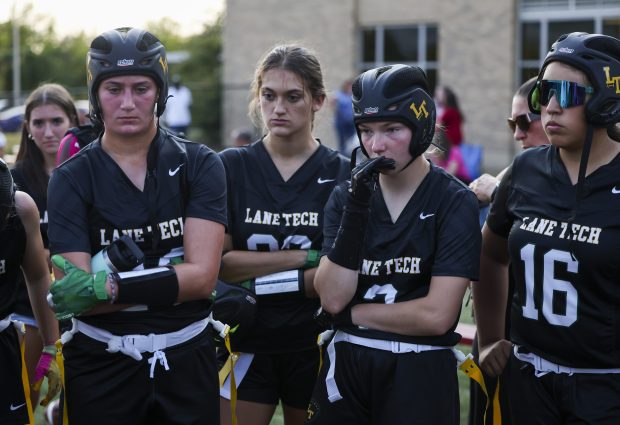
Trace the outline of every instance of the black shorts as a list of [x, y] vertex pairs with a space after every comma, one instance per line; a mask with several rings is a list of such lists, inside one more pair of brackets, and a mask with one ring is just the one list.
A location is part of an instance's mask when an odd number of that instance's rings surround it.
[[319, 351], [317, 347], [309, 350], [291, 353], [255, 354], [247, 373], [238, 385], [237, 399], [246, 401], [273, 405], [277, 405], [281, 400], [284, 405], [305, 410], [308, 405], [316, 380], [319, 367]]
[[85, 425], [134, 424], [139, 425], [174, 424], [219, 425], [219, 401], [218, 380], [214, 346], [210, 332], [206, 330], [199, 335], [184, 343], [164, 350], [169, 368], [167, 372], [158, 360], [154, 370], [154, 377], [150, 378], [151, 366], [148, 361], [152, 353], [142, 353], [143, 359], [138, 361], [121, 353], [107, 353], [107, 344], [94, 340], [80, 333], [75, 334], [72, 340], [64, 346], [68, 418], [71, 425]]
[[511, 386], [510, 399], [512, 407], [512, 424], [553, 425], [585, 424], [610, 425], [620, 425], [620, 374], [586, 374], [576, 373], [572, 375], [549, 373], [539, 377], [535, 376], [533, 366], [516, 358], [513, 353], [509, 361]]
[[309, 408], [306, 424], [313, 425], [371, 424], [376, 425], [424, 424], [443, 425], [459, 425], [460, 412], [457, 373], [455, 357], [451, 350], [440, 350], [417, 353], [394, 353], [339, 341], [335, 345], [336, 353], [335, 380], [342, 399], [332, 402], [328, 400], [325, 378], [330, 365], [329, 357], [325, 355], [324, 362], [314, 390]]
[[22, 379], [22, 363], [18, 335], [13, 325], [9, 325], [5, 330], [0, 333], [0, 424], [4, 425], [23, 424], [28, 423], [28, 414]]

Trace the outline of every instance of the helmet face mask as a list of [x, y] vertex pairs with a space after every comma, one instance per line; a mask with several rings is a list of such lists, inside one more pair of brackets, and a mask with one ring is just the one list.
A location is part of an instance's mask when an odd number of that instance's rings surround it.
[[620, 40], [606, 35], [575, 32], [563, 35], [554, 43], [546, 57], [539, 73], [538, 82], [531, 91], [528, 97], [528, 102], [531, 112], [540, 113], [540, 102], [548, 100], [541, 98], [540, 83], [547, 65], [554, 61], [559, 61], [571, 66], [585, 73], [593, 88], [593, 92], [585, 105], [586, 119], [589, 123], [595, 126], [604, 127], [620, 122]]
[[86, 67], [91, 119], [97, 122], [102, 122], [101, 110], [97, 96], [97, 90], [102, 81], [112, 76], [135, 75], [145, 75], [153, 78], [159, 89], [156, 106], [156, 112], [157, 118], [163, 114], [168, 93], [168, 65], [164, 46], [156, 37], [147, 31], [135, 28], [119, 28], [104, 33], [95, 38], [92, 42], [88, 52]]
[[377, 68], [364, 72], [354, 80], [352, 88], [353, 93], [352, 98], [354, 113], [354, 120], [361, 148], [364, 154], [369, 156], [362, 143], [358, 125], [365, 122], [382, 121], [394, 121], [402, 123], [412, 130], [412, 137], [409, 148], [413, 160], [421, 155], [430, 145], [435, 131], [436, 111], [433, 99], [429, 94], [429, 86], [425, 73], [418, 67], [399, 64]]

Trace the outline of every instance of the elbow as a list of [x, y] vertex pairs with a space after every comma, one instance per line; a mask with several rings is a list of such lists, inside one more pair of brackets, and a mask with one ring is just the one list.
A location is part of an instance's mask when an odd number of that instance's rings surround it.
[[433, 314], [429, 315], [430, 319], [428, 325], [428, 336], [434, 336], [443, 335], [450, 331], [454, 325], [457, 319], [454, 315], [450, 314], [446, 314], [446, 312], [437, 311]]
[[326, 299], [321, 298], [321, 305], [325, 311], [331, 314], [337, 314], [344, 310], [348, 304], [350, 300], [339, 299], [335, 297], [330, 297]]

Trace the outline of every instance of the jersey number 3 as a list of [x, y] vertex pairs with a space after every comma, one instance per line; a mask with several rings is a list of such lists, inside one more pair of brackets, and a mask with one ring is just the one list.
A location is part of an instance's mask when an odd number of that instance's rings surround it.
[[[552, 249], [543, 255], [542, 302], [542, 313], [548, 323], [559, 326], [571, 326], [577, 319], [578, 292], [571, 282], [555, 278], [555, 264], [562, 263], [566, 265], [566, 270], [571, 273], [577, 273], [579, 264], [569, 252]], [[539, 311], [535, 304], [534, 297], [535, 281], [534, 258], [535, 245], [527, 244], [520, 251], [521, 259], [525, 265], [524, 271], [525, 283], [525, 304], [522, 308], [523, 316], [534, 320], [539, 320]], [[554, 295], [565, 292], [565, 308], [563, 314], [554, 313]]]

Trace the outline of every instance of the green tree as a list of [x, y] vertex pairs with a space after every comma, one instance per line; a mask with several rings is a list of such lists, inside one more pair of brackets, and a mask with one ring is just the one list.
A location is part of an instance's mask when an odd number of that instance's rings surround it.
[[[205, 24], [201, 33], [186, 37], [180, 36], [177, 32], [178, 24], [170, 18], [148, 23], [147, 29], [159, 37], [165, 45], [168, 52], [185, 51], [189, 53], [188, 60], [170, 65], [170, 75], [179, 74], [192, 93], [194, 101], [192, 108], [193, 122], [189, 136], [193, 139], [207, 144], [216, 149], [222, 146], [221, 127], [221, 65], [220, 61], [221, 49], [222, 18], [220, 17], [212, 24]], [[76, 99], [87, 99], [85, 68], [85, 56], [93, 36], [85, 33], [61, 37], [56, 33], [54, 19], [33, 13], [31, 4], [26, 4], [16, 18], [20, 23], [21, 79], [22, 99], [42, 82], [55, 82], [66, 86]], [[13, 21], [0, 22], [0, 97], [11, 97], [12, 87], [12, 35]]]
[[201, 33], [188, 38], [186, 43], [176, 46], [176, 49], [189, 52], [189, 58], [183, 62], [171, 65], [170, 75], [179, 74], [187, 87], [192, 91], [193, 101], [192, 110], [193, 122], [192, 127], [197, 131], [195, 138], [215, 149], [223, 147], [221, 132], [221, 63], [220, 59], [222, 47], [222, 18], [220, 17], [212, 24], [206, 25]]

